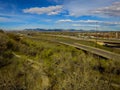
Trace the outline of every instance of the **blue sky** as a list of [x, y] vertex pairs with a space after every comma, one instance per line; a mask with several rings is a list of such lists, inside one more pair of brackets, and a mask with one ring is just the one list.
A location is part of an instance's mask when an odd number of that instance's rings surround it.
[[8, 30], [19, 30], [29, 28], [35, 28], [54, 29], [81, 29], [88, 30], [95, 29], [97, 26], [100, 31], [101, 30], [120, 30], [120, 0], [0, 0], [0, 28]]

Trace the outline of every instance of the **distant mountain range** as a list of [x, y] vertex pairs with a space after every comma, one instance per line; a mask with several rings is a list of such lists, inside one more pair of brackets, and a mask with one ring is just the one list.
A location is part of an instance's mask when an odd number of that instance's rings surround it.
[[[71, 29], [46, 29], [37, 28], [33, 29], [23, 29], [26, 31], [34, 31], [47, 32], [53, 32], [51, 31], [56, 32], [60, 32], [65, 31], [68, 32], [66, 31], [71, 32], [96, 32], [96, 30], [87, 30], [79, 29], [81, 30]], [[102, 31], [98, 30], [100, 31], [98, 31], [97, 29], [97, 32], [111, 32], [107, 30], [105, 31], [100, 30]], [[112, 31], [115, 32], [120, 32], [119, 30], [117, 31]]]
[[[44, 29], [37, 28], [33, 29], [24, 29], [25, 31], [29, 31], [27, 30], [32, 31], [39, 31], [43, 32], [46, 31], [44, 32], [49, 31], [47, 32], [52, 31], [57, 31], [55, 32], [60, 31], [64, 31], [77, 32], [75, 31], [80, 32], [84, 32], [86, 30], [79, 29], [81, 30], [71, 29]], [[89, 30], [92, 31], [96, 31], [94, 30]]]

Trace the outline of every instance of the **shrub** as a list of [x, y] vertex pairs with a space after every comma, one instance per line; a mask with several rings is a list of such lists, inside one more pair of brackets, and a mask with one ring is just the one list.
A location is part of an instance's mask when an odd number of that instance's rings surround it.
[[12, 33], [7, 33], [8, 36], [12, 39], [16, 41], [20, 41], [21, 40], [20, 36]]
[[20, 44], [19, 44], [13, 40], [9, 40], [6, 45], [7, 45], [7, 48], [8, 50], [19, 51], [19, 48]]
[[1, 29], [0, 28], [0, 33], [4, 33], [5, 32]]
[[9, 64], [12, 62], [13, 55], [11, 51], [7, 51], [3, 52], [0, 56], [0, 68]]

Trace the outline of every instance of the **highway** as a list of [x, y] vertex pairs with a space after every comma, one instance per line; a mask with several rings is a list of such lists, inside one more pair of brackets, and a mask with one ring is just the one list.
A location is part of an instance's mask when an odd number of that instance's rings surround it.
[[[101, 49], [89, 46], [81, 44], [75, 43], [70, 43], [66, 41], [58, 40], [45, 39], [51, 42], [55, 42], [66, 45], [70, 46], [81, 49], [82, 50], [86, 51], [99, 56], [109, 59], [114, 60], [120, 60], [120, 55], [112, 52]], [[29, 36], [29, 38], [38, 40], [42, 40], [40, 38], [32, 37]]]
[[59, 41], [57, 42], [65, 45], [72, 46], [76, 48], [79, 48], [80, 49], [94, 54], [108, 59], [116, 60], [120, 60], [120, 55], [115, 53], [110, 52], [105, 50], [96, 48], [89, 46], [81, 44], [76, 43], [72, 44], [64, 42], [59, 42]]

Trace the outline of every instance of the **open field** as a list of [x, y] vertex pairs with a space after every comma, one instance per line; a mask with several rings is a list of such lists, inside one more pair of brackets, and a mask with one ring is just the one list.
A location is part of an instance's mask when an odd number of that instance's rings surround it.
[[[117, 60], [103, 58], [98, 55], [95, 55], [89, 52], [84, 51], [84, 50], [79, 48], [79, 49], [71, 45], [67, 45], [63, 43], [59, 43], [61, 42], [65, 42], [71, 44], [78, 44], [87, 45], [91, 47], [96, 47], [96, 43], [92, 42], [93, 41], [77, 40], [69, 38], [53, 36], [45, 35], [42, 33], [30, 33], [28, 36], [28, 33], [10, 33], [0, 32], [0, 85], [0, 90], [119, 90], [120, 88], [120, 62], [117, 57]], [[97, 45], [97, 48], [113, 52], [119, 54], [119, 52], [113, 50], [108, 47], [101, 46]]]

